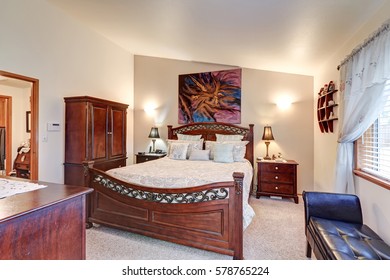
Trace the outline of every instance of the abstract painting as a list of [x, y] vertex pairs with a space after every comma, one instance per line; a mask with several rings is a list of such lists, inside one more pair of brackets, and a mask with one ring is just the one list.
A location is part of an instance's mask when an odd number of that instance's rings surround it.
[[236, 124], [240, 124], [241, 120], [241, 69], [228, 70], [188, 74], [179, 75], [179, 82], [178, 123], [183, 124], [201, 122], [222, 122]]

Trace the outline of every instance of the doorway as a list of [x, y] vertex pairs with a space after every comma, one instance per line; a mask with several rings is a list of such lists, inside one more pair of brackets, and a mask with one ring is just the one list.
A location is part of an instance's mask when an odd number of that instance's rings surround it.
[[[5, 79], [9, 79], [13, 81], [18, 81], [31, 83], [30, 104], [29, 122], [30, 138], [30, 180], [38, 180], [38, 114], [38, 108], [39, 80], [37, 79], [21, 75], [0, 70], [0, 76], [3, 80]], [[11, 156], [13, 150], [19, 147], [12, 147], [12, 130], [10, 133], [6, 133], [6, 154]], [[12, 168], [14, 158], [7, 156], [6, 161], [6, 166]], [[8, 108], [6, 119], [11, 122], [12, 118], [12, 106], [11, 109], [11, 113]], [[6, 106], [9, 108], [9, 104]], [[27, 123], [27, 117], [26, 120]]]

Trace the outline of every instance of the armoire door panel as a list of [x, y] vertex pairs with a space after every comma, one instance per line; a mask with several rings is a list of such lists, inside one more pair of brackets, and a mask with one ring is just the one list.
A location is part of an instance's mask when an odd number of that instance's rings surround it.
[[92, 150], [92, 159], [95, 160], [100, 159], [104, 159], [108, 157], [107, 150], [107, 131], [108, 131], [107, 127], [108, 109], [107, 107], [93, 106], [92, 121], [93, 125], [92, 126], [92, 146], [91, 144]]
[[112, 117], [111, 130], [112, 134], [108, 135], [111, 137], [111, 153], [110, 157], [124, 156], [125, 154], [125, 148], [126, 126], [124, 125], [126, 116], [125, 110], [121, 109], [112, 108]]
[[85, 110], [86, 106], [87, 106], [85, 102], [78, 103], [69, 103], [66, 108], [66, 121], [65, 128], [66, 126], [65, 145], [66, 146], [65, 153], [65, 163], [80, 163], [88, 158], [88, 153], [85, 148], [87, 145], [87, 135], [86, 126], [87, 114]]

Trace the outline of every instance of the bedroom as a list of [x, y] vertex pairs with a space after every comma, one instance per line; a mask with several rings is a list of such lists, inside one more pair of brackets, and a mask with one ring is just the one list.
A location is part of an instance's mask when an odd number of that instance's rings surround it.
[[[63, 97], [77, 95], [90, 95], [122, 102], [131, 105], [128, 117], [127, 154], [132, 155], [139, 151], [147, 150], [150, 143], [147, 135], [154, 122], [163, 123], [160, 136], [164, 139], [166, 135], [165, 125], [177, 121], [176, 108], [173, 103], [177, 96], [177, 74], [227, 69], [232, 66], [215, 63], [200, 63], [180, 60], [159, 58], [132, 54], [95, 33], [47, 1], [3, 1], [5, 5], [4, 13], [1, 17], [0, 33], [2, 37], [0, 60], [1, 70], [38, 78], [40, 82], [39, 117], [39, 179], [47, 181], [63, 183], [64, 132], [48, 132], [45, 125], [49, 122], [59, 122], [63, 128], [64, 122], [64, 110]], [[326, 61], [318, 71], [302, 74], [298, 72], [291, 74], [283, 69], [259, 70], [244, 67], [243, 84], [245, 92], [251, 92], [251, 96], [243, 96], [243, 124], [255, 122], [255, 156], [264, 156], [265, 146], [261, 138], [261, 131], [264, 125], [272, 124], [275, 140], [270, 146], [271, 155], [280, 152], [287, 158], [295, 159], [299, 164], [299, 194], [304, 189], [326, 190], [331, 191], [336, 148], [337, 134], [320, 134], [315, 117], [315, 100], [318, 89], [331, 80], [337, 81], [339, 73], [335, 68], [347, 54], [385, 21], [390, 11], [389, 1], [384, 1], [382, 6], [370, 15], [364, 23], [356, 27], [356, 34], [341, 44], [336, 53]], [[359, 195], [363, 198], [363, 208], [367, 209], [365, 213], [365, 219], [385, 240], [390, 241], [389, 231], [390, 221], [384, 214], [389, 212], [388, 200], [390, 196], [389, 191], [357, 178]], [[272, 98], [279, 93], [284, 94], [287, 88], [296, 99], [288, 111], [280, 111]], [[155, 120], [144, 113], [144, 106], [150, 101], [155, 102], [157, 115], [163, 119]], [[146, 123], [147, 130], [139, 123]], [[47, 137], [47, 142], [42, 141], [42, 137]], [[129, 164], [134, 159], [129, 155]]]

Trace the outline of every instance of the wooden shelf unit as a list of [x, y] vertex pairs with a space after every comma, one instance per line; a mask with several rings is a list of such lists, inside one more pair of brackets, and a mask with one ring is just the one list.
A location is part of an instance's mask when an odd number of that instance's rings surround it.
[[320, 129], [322, 133], [333, 133], [334, 129], [333, 121], [338, 120], [338, 118], [334, 116], [336, 112], [335, 109], [338, 105], [335, 101], [335, 94], [339, 91], [335, 89], [333, 89], [333, 90], [325, 92], [325, 93], [321, 90], [318, 97], [317, 108], [317, 117]]

